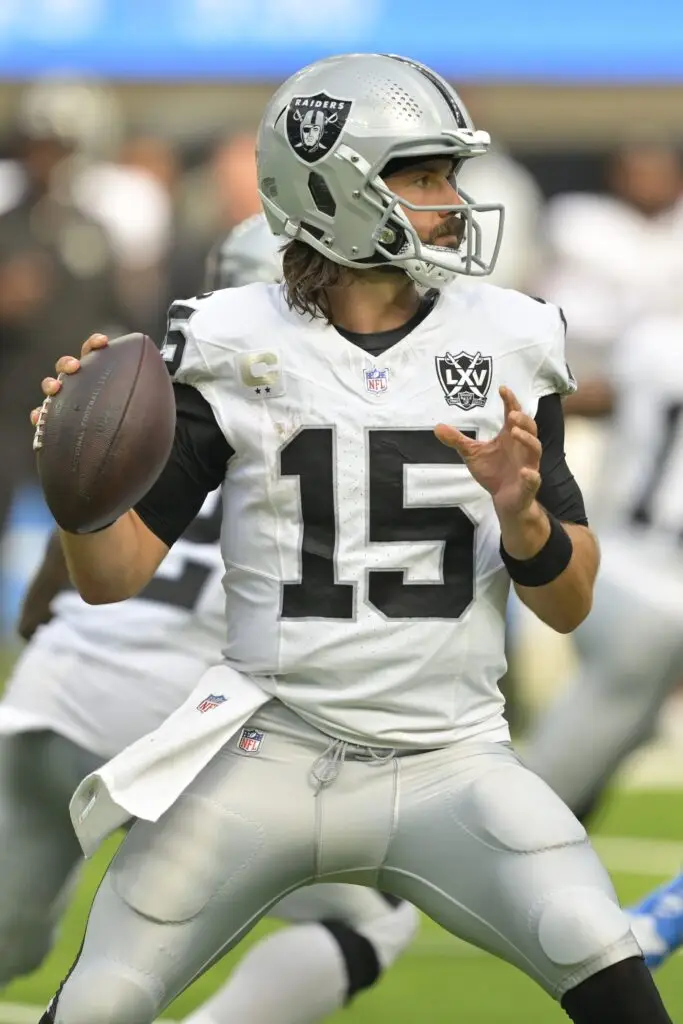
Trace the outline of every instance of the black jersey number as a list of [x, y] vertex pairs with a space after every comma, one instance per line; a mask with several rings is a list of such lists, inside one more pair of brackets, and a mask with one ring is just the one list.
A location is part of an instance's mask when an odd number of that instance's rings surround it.
[[[191, 550], [184, 558], [181, 572], [176, 577], [164, 576], [162, 570], [156, 574], [144, 590], [140, 593], [139, 598], [189, 610], [194, 610], [206, 584], [215, 570], [201, 561], [192, 557]], [[181, 540], [196, 545], [215, 545], [220, 537], [222, 518], [222, 504], [219, 492], [215, 492], [206, 506], [207, 513], [200, 512], [182, 536]]]
[[[406, 507], [404, 477], [406, 465], [432, 464], [453, 465], [463, 462], [456, 451], [441, 444], [430, 430], [372, 430], [368, 431], [369, 498], [369, 542], [412, 542], [439, 541], [443, 546], [441, 583], [406, 583], [403, 570], [368, 570], [368, 597], [371, 604], [390, 619], [434, 618], [457, 619], [466, 611], [474, 596], [474, 555], [475, 525], [459, 506]], [[337, 512], [336, 508], [334, 434], [332, 427], [302, 429], [279, 454], [281, 475], [299, 477], [302, 520], [300, 583], [283, 583], [281, 614], [283, 619], [300, 618], [352, 619], [354, 615], [354, 585], [336, 581]]]
[[334, 434], [332, 429], [323, 427], [302, 429], [280, 452], [280, 471], [283, 476], [297, 476], [299, 481], [302, 521], [301, 552], [301, 582], [283, 584], [281, 614], [283, 618], [319, 618], [352, 619], [354, 614], [354, 585], [336, 582], [336, 550], [337, 528], [334, 477]]
[[683, 445], [683, 403], [675, 402], [664, 407], [661, 437], [651, 465], [651, 470], [639, 498], [634, 507], [631, 514], [633, 522], [641, 526], [649, 526], [652, 522], [654, 510], [660, 493], [664, 491], [670, 482], [669, 478], [673, 468], [670, 462], [678, 446]]
[[[160, 351], [171, 376], [175, 376], [181, 364], [187, 340], [185, 333], [181, 327], [172, 327], [173, 323], [187, 323], [197, 311], [195, 307], [174, 301], [169, 308], [167, 316], [167, 328], [165, 337]], [[196, 300], [211, 296], [212, 292], [208, 292], [196, 296]]]

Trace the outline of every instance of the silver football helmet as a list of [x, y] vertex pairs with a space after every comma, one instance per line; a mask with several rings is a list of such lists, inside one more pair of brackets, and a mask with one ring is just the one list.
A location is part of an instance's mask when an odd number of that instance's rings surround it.
[[282, 280], [282, 260], [279, 250], [284, 242], [273, 235], [264, 216], [260, 213], [240, 223], [221, 241], [214, 246], [207, 259], [204, 288], [208, 291], [260, 282], [272, 283]]
[[[260, 126], [257, 150], [259, 191], [269, 225], [276, 234], [303, 241], [341, 265], [360, 269], [391, 264], [402, 268], [421, 285], [441, 287], [456, 274], [484, 276], [493, 270], [502, 237], [504, 212], [501, 204], [479, 204], [459, 190], [462, 203], [449, 206], [417, 206], [401, 200], [385, 183], [381, 174], [390, 161], [444, 156], [454, 159], [454, 176], [463, 160], [485, 154], [490, 146], [489, 134], [476, 130], [458, 95], [445, 80], [421, 64], [395, 55], [351, 54], [321, 60], [294, 75], [277, 91], [268, 106]], [[434, 210], [458, 213], [466, 225], [462, 242], [458, 250], [422, 243], [403, 210]], [[475, 213], [493, 212], [497, 217], [496, 239], [489, 261], [482, 256], [482, 231]]]

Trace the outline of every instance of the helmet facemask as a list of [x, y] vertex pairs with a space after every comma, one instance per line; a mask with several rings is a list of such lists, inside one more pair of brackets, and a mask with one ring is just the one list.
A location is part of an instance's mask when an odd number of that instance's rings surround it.
[[[334, 159], [344, 161], [355, 178], [357, 186], [351, 192], [360, 214], [365, 206], [368, 214], [376, 224], [372, 236], [372, 249], [368, 255], [361, 255], [361, 246], [353, 246], [346, 252], [337, 247], [338, 238], [332, 225], [325, 224], [325, 230], [318, 238], [318, 232], [310, 232], [304, 224], [299, 231], [288, 230], [289, 237], [299, 237], [330, 258], [349, 268], [367, 269], [389, 265], [400, 267], [421, 286], [441, 288], [458, 274], [472, 276], [486, 276], [493, 270], [501, 245], [505, 211], [501, 204], [478, 203], [467, 193], [456, 188], [456, 173], [465, 160], [484, 153], [488, 147], [488, 135], [484, 132], [469, 132], [468, 151], [464, 156], [462, 145], [449, 145], [446, 137], [435, 139], [431, 151], [421, 144], [421, 152], [414, 154], [416, 164], [430, 159], [447, 157], [454, 159], [454, 169], [449, 179], [462, 202], [445, 205], [418, 205], [407, 201], [391, 190], [382, 176], [382, 168], [397, 159], [408, 165], [411, 154], [395, 151], [372, 167], [357, 153], [343, 145], [338, 147]], [[449, 212], [457, 216], [463, 224], [462, 240], [457, 248], [430, 244], [421, 240], [405, 210], [420, 212]], [[477, 214], [497, 214], [496, 235], [491, 254], [485, 258], [483, 233]]]
[[[381, 195], [385, 205], [385, 210], [374, 236], [376, 251], [388, 262], [401, 266], [417, 283], [426, 287], [442, 287], [457, 274], [472, 276], [486, 276], [493, 270], [500, 250], [504, 220], [504, 208], [499, 204], [479, 204], [464, 190], [457, 189], [461, 203], [445, 205], [417, 205], [402, 198], [388, 188], [383, 179], [376, 180], [371, 184]], [[419, 212], [449, 212], [457, 216], [462, 225], [462, 236], [457, 247], [431, 244], [421, 239], [404, 210]], [[477, 213], [496, 213], [498, 218], [496, 238], [491, 255], [487, 260], [483, 253], [483, 234], [481, 225], [477, 217]]]

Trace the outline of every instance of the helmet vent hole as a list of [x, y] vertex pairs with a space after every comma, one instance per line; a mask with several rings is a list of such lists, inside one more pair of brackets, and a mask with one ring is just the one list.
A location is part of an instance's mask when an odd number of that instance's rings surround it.
[[336, 203], [324, 178], [318, 173], [313, 171], [309, 174], [308, 183], [308, 188], [315, 204], [319, 211], [328, 216], [334, 217], [336, 210]]
[[412, 123], [419, 124], [423, 116], [423, 112], [418, 102], [394, 80], [388, 77], [374, 76], [367, 76], [364, 80], [367, 98], [373, 105], [375, 109], [382, 109], [385, 115], [395, 123]]

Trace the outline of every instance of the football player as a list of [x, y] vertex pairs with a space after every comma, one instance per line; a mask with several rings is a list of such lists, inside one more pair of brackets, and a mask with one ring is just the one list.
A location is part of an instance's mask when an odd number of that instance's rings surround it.
[[[218, 541], [221, 517], [220, 494], [214, 491], [142, 594], [130, 601], [103, 607], [88, 606], [68, 585], [68, 575], [58, 539], [53, 537], [24, 603], [19, 630], [30, 643], [16, 665], [0, 709], [0, 986], [38, 967], [49, 948], [82, 856], [68, 813], [68, 801], [81, 779], [112, 755], [152, 729], [180, 705], [207, 668], [220, 659], [223, 614], [222, 563]], [[297, 1024], [325, 1017], [375, 981], [409, 943], [417, 926], [417, 913], [409, 904], [359, 886], [325, 883], [296, 892], [273, 911], [278, 918], [301, 923], [271, 936], [250, 950], [231, 975], [227, 984], [191, 1018], [193, 1024], [221, 1024], [231, 1018], [251, 1024]], [[262, 218], [255, 218], [233, 231], [218, 249], [209, 272], [211, 288], [282, 276], [276, 240]]]
[[542, 715], [525, 750], [524, 761], [542, 776], [581, 818], [586, 818], [621, 761], [652, 735], [663, 702], [680, 680], [683, 663], [683, 578], [679, 566], [681, 531], [683, 527], [683, 349], [680, 344], [683, 318], [673, 315], [649, 318], [638, 323], [621, 339], [609, 377], [613, 419], [598, 502], [602, 558], [592, 613], [576, 634], [579, 662], [578, 675]]
[[[211, 693], [232, 695], [208, 719], [189, 701], [158, 730], [85, 781], [73, 799], [73, 818], [87, 847], [133, 806], [144, 806], [97, 892], [80, 955], [43, 1019], [58, 1024], [147, 1023], [286, 893], [313, 880], [335, 879], [377, 886], [415, 903], [451, 932], [518, 966], [561, 1003], [574, 1024], [657, 1024], [670, 1021], [608, 878], [579, 822], [546, 784], [524, 767], [511, 747], [497, 681], [504, 669], [505, 608], [511, 580], [524, 603], [554, 629], [569, 633], [589, 612], [599, 555], [578, 488], [564, 460], [561, 397], [575, 388], [564, 359], [564, 325], [558, 309], [472, 279], [491, 269], [481, 254], [479, 215], [492, 212], [456, 189], [459, 164], [486, 152], [490, 137], [474, 128], [455, 90], [428, 68], [396, 55], [356, 54], [320, 60], [286, 81], [266, 108], [258, 140], [258, 183], [269, 225], [283, 240], [283, 287], [261, 284], [213, 293], [172, 307], [165, 354], [174, 377], [178, 423], [175, 448], [157, 483], [137, 506], [94, 535], [60, 535], [73, 580], [88, 602], [124, 600], [144, 587], [212, 489], [222, 484], [227, 637], [223, 662], [205, 676]], [[78, 372], [79, 360], [64, 356], [57, 371]], [[52, 377], [42, 383], [47, 400], [60, 386]], [[82, 352], [107, 344], [93, 335]]]
[[[525, 750], [524, 761], [554, 788], [579, 816], [585, 819], [597, 804], [609, 780], [626, 758], [653, 734], [662, 705], [680, 681], [683, 658], [683, 574], [680, 567], [680, 544], [683, 527], [683, 373], [683, 316], [673, 313], [640, 320], [623, 338], [616, 349], [606, 391], [612, 408], [612, 422], [600, 497], [602, 563], [591, 615], [576, 633], [578, 673], [538, 721]], [[650, 895], [634, 909], [633, 927], [651, 967], [659, 966], [683, 941], [683, 880], [680, 876]]]
[[207, 291], [230, 287], [236, 287], [258, 282], [270, 283], [282, 280], [282, 262], [280, 251], [282, 243], [270, 230], [264, 216], [259, 214], [251, 217], [239, 224], [213, 247], [207, 259], [205, 286]]

